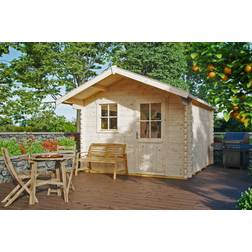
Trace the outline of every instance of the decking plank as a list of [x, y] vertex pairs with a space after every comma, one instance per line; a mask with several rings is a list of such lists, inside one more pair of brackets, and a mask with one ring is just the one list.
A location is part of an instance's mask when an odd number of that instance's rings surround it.
[[[68, 204], [64, 203], [63, 199], [55, 195], [51, 196], [47, 196], [45, 190], [36, 194], [40, 203], [29, 207], [27, 195], [14, 202], [10, 207], [6, 208], [1, 203], [0, 209], [59, 209], [118, 209], [214, 209], [235, 209], [235, 202], [239, 197], [241, 192], [252, 185], [252, 177], [248, 176], [246, 170], [227, 169], [220, 167], [211, 166], [199, 173], [189, 180], [179, 180], [152, 178], [125, 176], [118, 176], [117, 180], [113, 181], [111, 175], [99, 174], [90, 174], [80, 173], [78, 177], [74, 177], [73, 181], [76, 191], [70, 193], [70, 199]], [[12, 184], [0, 184], [0, 200], [13, 188]]]

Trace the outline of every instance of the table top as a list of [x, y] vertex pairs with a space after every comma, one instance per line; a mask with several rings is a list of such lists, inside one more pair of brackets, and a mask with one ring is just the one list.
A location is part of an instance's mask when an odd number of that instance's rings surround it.
[[63, 157], [41, 157], [31, 156], [30, 160], [33, 161], [63, 161], [68, 160], [73, 158], [73, 155], [65, 154], [63, 154]]

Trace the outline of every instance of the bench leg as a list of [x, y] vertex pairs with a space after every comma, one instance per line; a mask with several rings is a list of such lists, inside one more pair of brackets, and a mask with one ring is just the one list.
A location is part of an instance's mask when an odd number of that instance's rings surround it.
[[125, 160], [125, 170], [127, 176], [128, 174], [128, 166], [127, 157]]
[[117, 167], [117, 163], [115, 163], [114, 168], [113, 179], [116, 180], [116, 175]]

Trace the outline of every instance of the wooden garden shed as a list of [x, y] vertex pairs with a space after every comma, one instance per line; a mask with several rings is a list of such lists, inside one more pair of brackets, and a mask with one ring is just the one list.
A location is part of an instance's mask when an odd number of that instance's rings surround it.
[[[209, 104], [185, 91], [174, 87], [170, 85], [120, 68], [113, 66], [106, 71], [60, 98], [57, 102], [73, 105], [77, 109], [81, 109], [81, 151], [86, 153], [91, 143], [123, 143], [127, 145], [128, 167], [129, 174], [136, 175], [189, 179], [193, 175], [213, 162], [213, 155], [211, 147], [213, 140], [213, 109]], [[110, 166], [97, 164], [95, 172], [109, 172]]]

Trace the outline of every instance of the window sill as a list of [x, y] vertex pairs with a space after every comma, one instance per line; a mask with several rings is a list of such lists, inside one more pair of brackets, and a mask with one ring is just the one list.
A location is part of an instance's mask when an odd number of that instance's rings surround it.
[[136, 140], [140, 143], [163, 143], [163, 139], [147, 138], [149, 139], [138, 139]]
[[119, 131], [117, 130], [97, 130], [97, 133], [119, 133]]

